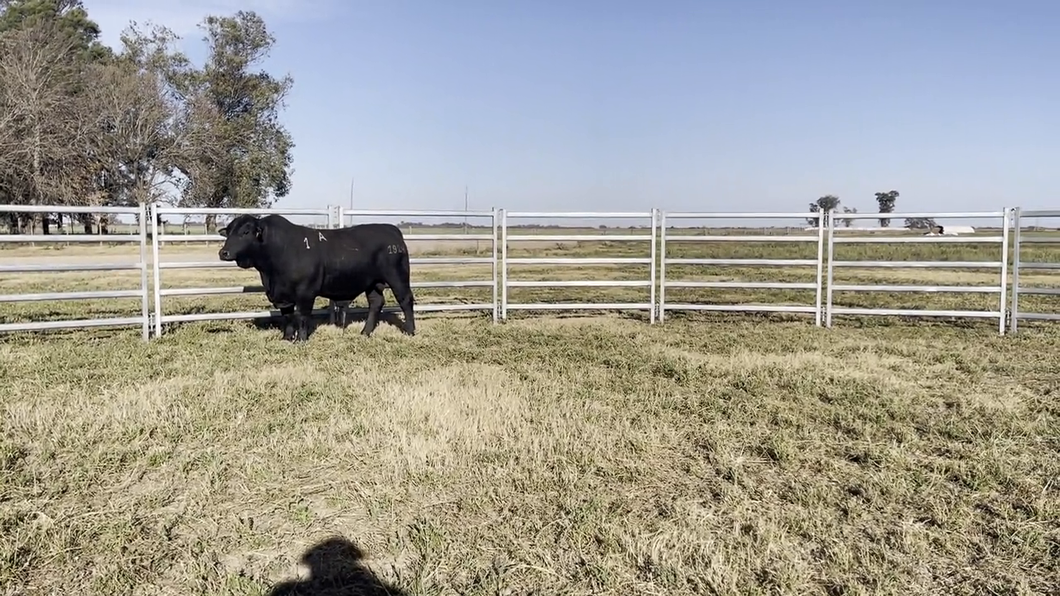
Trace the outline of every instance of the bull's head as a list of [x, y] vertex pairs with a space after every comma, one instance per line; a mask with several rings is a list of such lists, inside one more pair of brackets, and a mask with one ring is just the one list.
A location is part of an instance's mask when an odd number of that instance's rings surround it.
[[224, 227], [217, 230], [225, 241], [218, 254], [221, 261], [235, 261], [240, 268], [247, 269], [254, 265], [259, 250], [264, 240], [265, 230], [260, 219], [252, 215], [244, 214], [237, 217]]

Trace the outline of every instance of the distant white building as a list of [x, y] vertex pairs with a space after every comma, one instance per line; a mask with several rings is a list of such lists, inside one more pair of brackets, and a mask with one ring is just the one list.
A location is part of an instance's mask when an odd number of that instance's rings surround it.
[[924, 235], [933, 236], [938, 236], [942, 235], [947, 236], [952, 236], [962, 234], [972, 234], [976, 232], [973, 226], [950, 225], [939, 225], [935, 228]]
[[[962, 234], [975, 234], [975, 228], [971, 226], [961, 225], [937, 225], [934, 229], [930, 229], [925, 235], [932, 236], [940, 236], [938, 235], [950, 236]], [[849, 227], [837, 225], [835, 231], [877, 232], [905, 232], [918, 233], [922, 230], [902, 227], [860, 226], [851, 226]], [[804, 227], [804, 231], [816, 231], [817, 227], [814, 226]], [[937, 232], [941, 228], [941, 233]]]

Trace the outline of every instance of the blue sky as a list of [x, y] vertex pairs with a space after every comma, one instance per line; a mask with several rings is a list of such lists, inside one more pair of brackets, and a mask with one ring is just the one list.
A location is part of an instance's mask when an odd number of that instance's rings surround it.
[[229, 13], [242, 7], [259, 11], [278, 40], [266, 68], [277, 74], [291, 73], [296, 83], [282, 117], [295, 139], [293, 191], [276, 206], [307, 207], [348, 203], [351, 178], [356, 177], [355, 205], [364, 209], [462, 209], [467, 184], [471, 209], [563, 210], [802, 211], [819, 196], [830, 193], [862, 212], [875, 212], [874, 191], [900, 190], [897, 211], [992, 210], [1007, 206], [1053, 208], [1060, 151], [1060, 80], [1056, 76], [1060, 3], [1022, 0], [763, 1], [488, 0], [258, 1], [197, 0], [151, 4], [132, 0], [85, 0], [85, 6], [113, 44], [129, 19], [164, 23], [186, 37], [193, 54], [201, 54], [195, 25], [206, 13]]

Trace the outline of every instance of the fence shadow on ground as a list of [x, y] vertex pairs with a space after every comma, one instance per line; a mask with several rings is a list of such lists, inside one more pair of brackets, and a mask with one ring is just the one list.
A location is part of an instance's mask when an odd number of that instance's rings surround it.
[[309, 578], [302, 580], [292, 580], [277, 584], [267, 592], [267, 596], [408, 596], [405, 591], [381, 580], [361, 562], [364, 557], [363, 551], [350, 541], [337, 535], [313, 546], [304, 553], [299, 562], [309, 568]]
[[[367, 320], [368, 310], [351, 310], [356, 307], [351, 306], [350, 310], [346, 311], [344, 318], [341, 310], [336, 313], [335, 325], [341, 329], [345, 330], [349, 327], [356, 326], [355, 332], [360, 333], [361, 329]], [[403, 329], [403, 320], [396, 312], [388, 312], [384, 310], [378, 317], [378, 323], [390, 325], [399, 331]]]
[[[355, 332], [359, 333], [367, 319], [368, 314], [367, 310], [350, 310], [346, 312], [343, 320], [342, 310], [336, 309], [334, 322], [328, 314], [315, 313], [308, 321], [307, 330], [307, 339], [311, 337], [321, 325], [333, 325], [343, 330], [352, 327], [356, 327]], [[244, 321], [258, 330], [274, 330], [282, 333], [284, 329], [284, 321], [281, 315], [276, 314], [267, 318], [248, 319]], [[403, 320], [397, 313], [384, 311], [378, 316], [378, 324], [384, 324], [389, 325], [399, 330], [403, 330]], [[231, 327], [227, 324], [206, 327], [207, 333], [231, 333]]]

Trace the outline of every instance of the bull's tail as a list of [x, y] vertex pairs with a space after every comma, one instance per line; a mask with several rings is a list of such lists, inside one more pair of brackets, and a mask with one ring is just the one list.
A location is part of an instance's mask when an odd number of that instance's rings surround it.
[[409, 296], [411, 301], [415, 302], [414, 294], [411, 287], [411, 272], [409, 251], [406, 246], [406, 250], [401, 255], [399, 260], [400, 270], [400, 274], [402, 278], [408, 285]]

